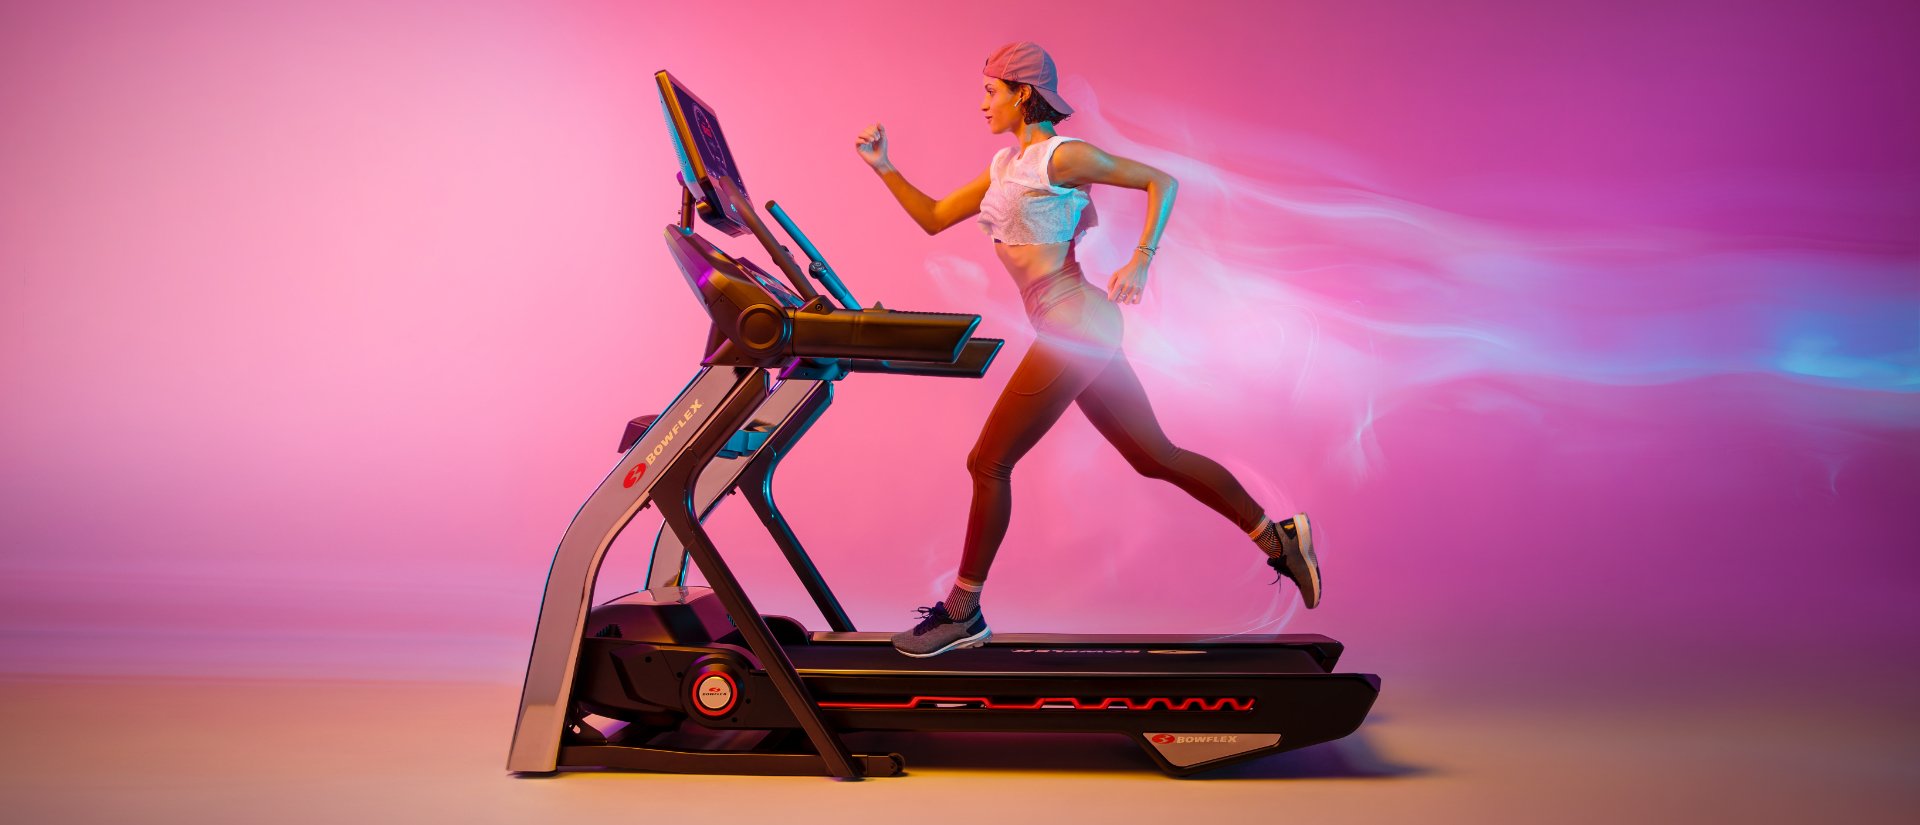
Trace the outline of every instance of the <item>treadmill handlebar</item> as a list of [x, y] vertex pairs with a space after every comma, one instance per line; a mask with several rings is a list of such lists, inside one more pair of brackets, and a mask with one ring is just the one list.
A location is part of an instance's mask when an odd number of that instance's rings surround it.
[[960, 357], [972, 331], [981, 320], [978, 315], [912, 312], [881, 309], [847, 309], [829, 308], [821, 301], [792, 312], [791, 353], [802, 357], [925, 361], [951, 363]]
[[696, 235], [682, 233], [677, 226], [669, 226], [665, 234], [670, 251], [713, 323], [703, 364], [777, 368], [793, 358], [906, 360], [949, 363], [958, 359], [981, 317], [971, 314], [911, 312], [882, 309], [848, 309], [835, 307], [830, 299], [816, 294], [797, 307], [793, 295], [777, 295], [767, 274], [728, 255]]
[[784, 246], [779, 244], [735, 183], [728, 176], [716, 175], [712, 178], [725, 192], [726, 198], [740, 217], [799, 294], [810, 301], [819, 298], [819, 294], [812, 286]]
[[901, 359], [888, 360], [868, 359], [851, 359], [847, 365], [850, 372], [922, 376], [979, 378], [984, 375], [1004, 341], [1000, 339], [982, 338], [971, 338], [965, 344], [958, 358], [951, 362], [912, 361]]

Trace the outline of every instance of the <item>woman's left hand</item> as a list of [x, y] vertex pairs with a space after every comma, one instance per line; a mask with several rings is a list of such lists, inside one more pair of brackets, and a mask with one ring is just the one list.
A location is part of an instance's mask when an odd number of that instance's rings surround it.
[[1108, 286], [1108, 296], [1111, 301], [1120, 304], [1138, 304], [1142, 298], [1148, 277], [1148, 263], [1140, 259], [1136, 256], [1111, 276]]

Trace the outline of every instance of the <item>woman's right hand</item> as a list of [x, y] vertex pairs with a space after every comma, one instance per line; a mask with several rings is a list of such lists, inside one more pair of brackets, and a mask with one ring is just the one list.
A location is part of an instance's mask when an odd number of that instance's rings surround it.
[[859, 135], [854, 145], [863, 160], [876, 169], [890, 165], [887, 153], [887, 144], [884, 124], [875, 123]]

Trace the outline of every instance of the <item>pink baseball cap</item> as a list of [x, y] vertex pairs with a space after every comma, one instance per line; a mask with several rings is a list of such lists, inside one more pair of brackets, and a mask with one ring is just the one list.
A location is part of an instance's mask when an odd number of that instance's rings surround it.
[[1021, 41], [1002, 46], [987, 59], [983, 74], [1006, 81], [1030, 84], [1053, 109], [1063, 115], [1070, 114], [1074, 111], [1060, 95], [1057, 89], [1058, 78], [1054, 62], [1045, 50], [1032, 41]]

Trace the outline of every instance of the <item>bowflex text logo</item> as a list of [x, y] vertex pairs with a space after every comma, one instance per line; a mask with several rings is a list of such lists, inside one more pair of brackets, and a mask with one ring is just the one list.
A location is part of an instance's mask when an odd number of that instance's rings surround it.
[[703, 408], [703, 404], [696, 400], [669, 429], [666, 434], [639, 463], [624, 478], [623, 487], [632, 488], [644, 474], [649, 465], [655, 461], [675, 439], [678, 433], [691, 419], [697, 411]]
[[1189, 735], [1155, 734], [1149, 738], [1152, 743], [1161, 745], [1172, 744], [1218, 743], [1237, 743], [1239, 735]]

